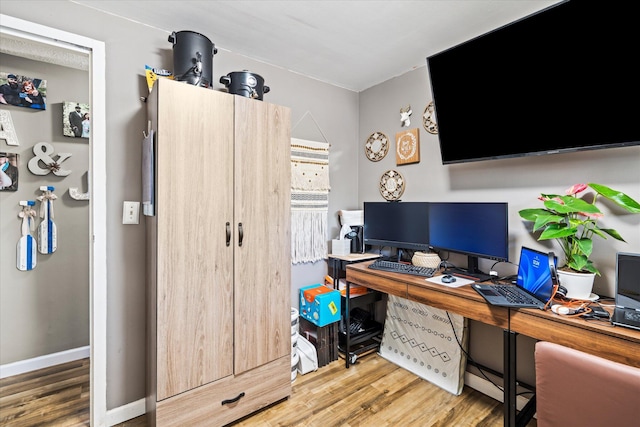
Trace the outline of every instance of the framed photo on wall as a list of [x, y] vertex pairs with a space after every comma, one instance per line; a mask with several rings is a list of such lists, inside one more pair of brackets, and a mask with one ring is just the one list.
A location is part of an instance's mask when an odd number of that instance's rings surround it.
[[87, 104], [76, 102], [63, 102], [63, 136], [82, 138], [89, 138], [90, 134], [90, 106]]
[[19, 155], [15, 153], [0, 152], [0, 191], [18, 191], [18, 173]]
[[420, 159], [419, 142], [419, 129], [417, 128], [412, 129], [396, 133], [396, 159], [397, 165], [401, 165], [415, 163], [419, 163]]
[[17, 73], [5, 72], [0, 72], [0, 104], [16, 106], [42, 110], [46, 110], [46, 80], [21, 75]]

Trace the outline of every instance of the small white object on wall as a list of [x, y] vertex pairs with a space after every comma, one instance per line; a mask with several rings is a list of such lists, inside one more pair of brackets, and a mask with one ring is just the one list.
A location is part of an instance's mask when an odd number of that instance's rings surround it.
[[52, 186], [41, 186], [42, 195], [37, 198], [40, 203], [40, 218], [42, 219], [38, 227], [38, 249], [41, 254], [51, 254], [57, 250], [57, 226], [53, 220], [54, 216], [53, 201], [57, 199], [57, 196], [52, 192], [56, 189]]
[[[55, 151], [53, 146], [51, 144], [44, 142], [39, 142], [33, 148], [34, 156], [28, 163], [28, 169], [35, 175], [46, 175], [52, 172], [57, 176], [67, 176], [73, 171], [62, 169], [62, 163], [73, 155], [70, 153], [59, 153], [57, 161], [51, 157]], [[46, 166], [46, 168], [40, 167], [40, 162]]]
[[21, 271], [26, 271], [33, 270], [37, 264], [37, 243], [31, 232], [34, 230], [35, 218], [37, 214], [33, 207], [35, 205], [35, 201], [31, 200], [26, 200], [19, 203], [23, 210], [18, 215], [21, 220], [21, 236], [17, 245], [17, 269]]
[[69, 190], [69, 194], [72, 199], [77, 200], [83, 200], [87, 201], [90, 200], [90, 193], [88, 192], [84, 193], [80, 193], [77, 187], [70, 187]]
[[69, 196], [73, 199], [75, 200], [88, 201], [90, 200], [90, 176], [91, 175], [87, 174], [87, 186], [89, 190], [85, 193], [81, 193], [77, 187], [70, 187], [68, 191], [69, 191]]
[[0, 139], [6, 140], [7, 145], [14, 146], [18, 146], [19, 144], [18, 138], [12, 120], [11, 116], [10, 111], [4, 110], [0, 110]]
[[139, 224], [139, 220], [140, 202], [134, 201], [125, 201], [123, 205], [123, 218], [122, 223], [126, 225], [127, 224]]
[[401, 108], [400, 110], [401, 120], [401, 125], [402, 127], [406, 127], [410, 126], [410, 117], [412, 113], [412, 110], [410, 105], [405, 108], [405, 109]]

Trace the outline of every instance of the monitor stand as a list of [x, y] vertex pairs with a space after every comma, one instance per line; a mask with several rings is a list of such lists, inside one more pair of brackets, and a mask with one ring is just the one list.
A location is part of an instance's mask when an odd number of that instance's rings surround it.
[[479, 282], [485, 281], [491, 279], [491, 276], [480, 271], [478, 267], [478, 258], [474, 256], [468, 256], [468, 268], [464, 269], [456, 267], [450, 268], [445, 269], [445, 274], [450, 274], [455, 276], [472, 280]]

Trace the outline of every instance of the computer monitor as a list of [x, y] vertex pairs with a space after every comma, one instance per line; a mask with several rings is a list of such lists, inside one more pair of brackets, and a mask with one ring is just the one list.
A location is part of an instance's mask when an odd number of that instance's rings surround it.
[[615, 295], [615, 309], [611, 321], [613, 324], [632, 328], [636, 329], [640, 329], [640, 253], [630, 253], [618, 252], [616, 255], [616, 272]]
[[429, 207], [429, 241], [431, 248], [437, 251], [447, 251], [467, 255], [468, 259], [467, 273], [480, 273], [478, 266], [478, 258], [482, 258], [499, 261], [508, 261], [509, 250], [508, 243], [508, 204], [503, 202], [430, 202]]
[[366, 245], [396, 248], [396, 249], [429, 250], [428, 219], [428, 212], [429, 204], [425, 202], [401, 202], [364, 202], [364, 221], [363, 240]]

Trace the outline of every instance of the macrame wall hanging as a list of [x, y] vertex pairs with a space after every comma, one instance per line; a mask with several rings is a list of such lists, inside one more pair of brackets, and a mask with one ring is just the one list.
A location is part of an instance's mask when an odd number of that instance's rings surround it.
[[329, 143], [303, 139], [291, 138], [291, 255], [293, 264], [319, 261], [327, 258], [327, 232], [328, 200], [330, 188], [329, 175]]
[[292, 263], [313, 262], [327, 258], [327, 225], [329, 186], [329, 143], [312, 141], [292, 138], [291, 143], [291, 178], [291, 209]]

